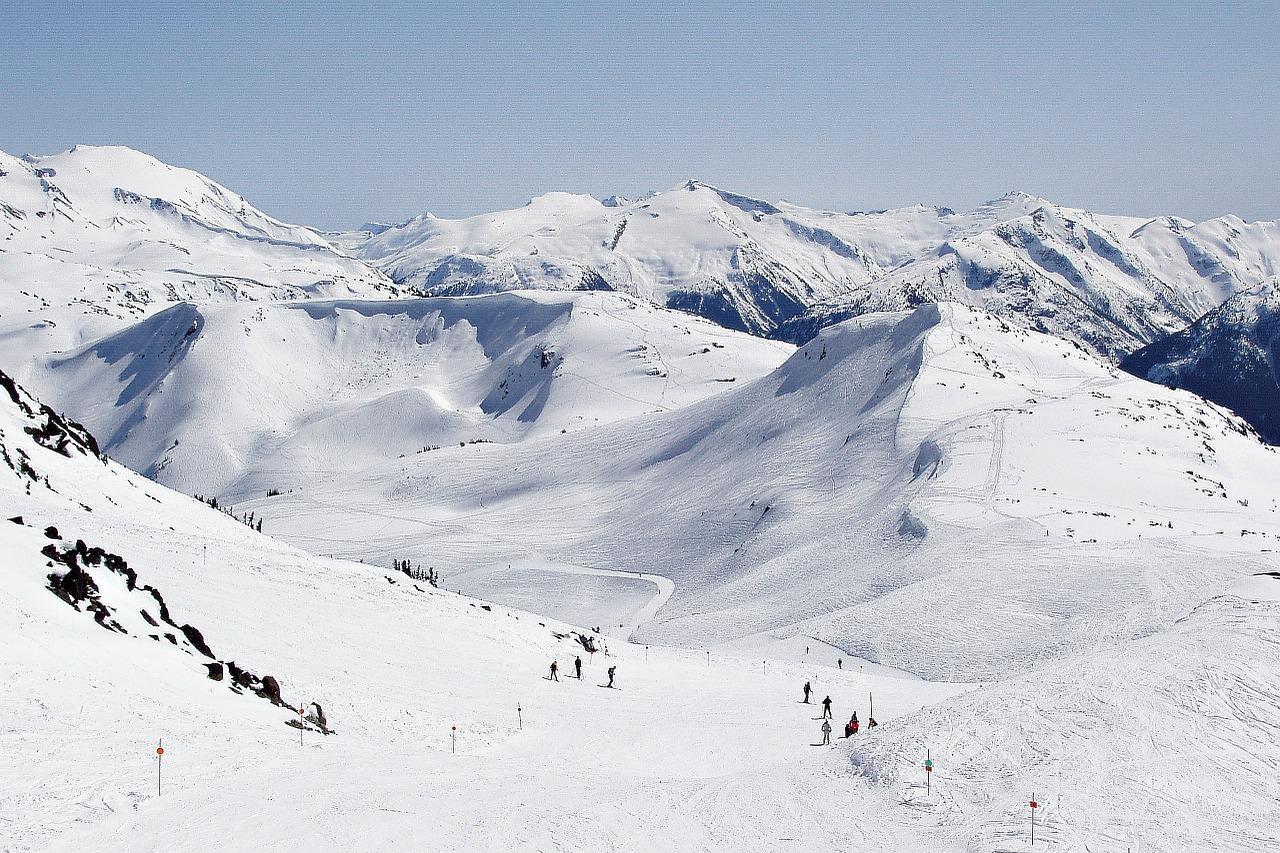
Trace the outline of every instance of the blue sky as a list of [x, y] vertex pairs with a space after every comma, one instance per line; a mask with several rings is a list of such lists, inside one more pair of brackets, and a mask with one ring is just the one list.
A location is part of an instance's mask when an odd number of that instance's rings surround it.
[[1231, 211], [1251, 219], [1280, 217], [1280, 88], [1275, 81], [1280, 12], [1276, 3], [760, 3], [526, 3], [517, 5], [378, 3], [336, 12], [323, 4], [291, 3], [274, 12], [229, 0], [219, 3], [30, 3], [12, 7], [0, 32], [0, 149], [47, 154], [80, 143], [126, 144], [207, 174], [279, 217], [333, 228], [373, 219], [400, 220], [424, 210], [452, 216], [512, 206], [551, 189], [606, 195], [670, 187], [691, 176], [748, 194], [843, 210], [925, 203], [963, 208], [1017, 188], [1072, 205], [1136, 214], [1175, 213], [1198, 219]]

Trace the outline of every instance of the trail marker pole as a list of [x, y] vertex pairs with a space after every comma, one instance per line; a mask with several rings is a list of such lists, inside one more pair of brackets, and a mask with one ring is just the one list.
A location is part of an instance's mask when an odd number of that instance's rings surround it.
[[706, 655], [706, 661], [708, 668], [710, 664], [710, 652], [711, 651], [707, 650]]
[[647, 644], [645, 647], [645, 657], [646, 663], [649, 659], [649, 647]]
[[931, 759], [931, 754], [927, 749], [927, 755], [924, 766], [926, 774], [926, 778], [927, 796], [931, 795], [931, 777], [933, 770], [933, 763]]
[[299, 737], [300, 747], [303, 746], [304, 718], [305, 706], [300, 706], [298, 710], [299, 716], [299, 725], [300, 739]]
[[522, 731], [522, 708], [518, 703], [517, 707], [518, 729]]
[[156, 747], [157, 765], [157, 795], [161, 795], [161, 784], [162, 758], [164, 753], [164, 749], [162, 745], [162, 739], [159, 739], [157, 749]]
[[451, 726], [451, 752], [456, 754], [456, 725]]
[[1038, 807], [1034, 792], [1030, 801], [1031, 817], [1031, 833], [1030, 840], [1031, 844], [1034, 844], [1034, 837], [1036, 822], [1036, 810]]
[[874, 718], [874, 700], [873, 695], [869, 690], [869, 698], [870, 708], [869, 717]]

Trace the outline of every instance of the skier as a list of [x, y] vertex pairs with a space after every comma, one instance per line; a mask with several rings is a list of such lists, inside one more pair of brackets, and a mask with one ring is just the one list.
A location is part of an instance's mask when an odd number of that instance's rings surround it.
[[878, 726], [878, 724], [874, 717], [869, 717], [868, 726], [867, 724], [868, 731]]
[[844, 736], [847, 738], [859, 731], [859, 722], [855, 711], [850, 720], [845, 727], [845, 732]]
[[550, 680], [558, 681], [558, 661], [553, 661], [550, 666]]
[[580, 656], [575, 656], [575, 664], [576, 676], [580, 681], [582, 677], [582, 661]]
[[838, 658], [838, 669], [843, 669], [843, 662], [842, 658]]
[[822, 745], [830, 745], [830, 737], [832, 729], [830, 722], [824, 719], [821, 731], [823, 735]]
[[607, 687], [614, 687], [615, 666], [610, 666], [607, 672], [608, 678], [608, 682]]
[[832, 700], [829, 695], [823, 700], [824, 718], [832, 718], [831, 707]]
[[808, 704], [810, 700], [811, 686], [810, 682], [806, 682], [803, 688], [804, 698], [802, 703]]

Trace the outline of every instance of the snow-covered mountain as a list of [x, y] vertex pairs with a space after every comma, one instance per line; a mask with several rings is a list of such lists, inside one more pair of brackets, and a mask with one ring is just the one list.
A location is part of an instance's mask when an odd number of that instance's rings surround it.
[[180, 300], [201, 302], [390, 295], [397, 289], [386, 277], [339, 250], [313, 230], [274, 219], [253, 207], [243, 197], [195, 172], [167, 165], [139, 151], [121, 147], [78, 146], [55, 156], [16, 158], [0, 151], [0, 358], [14, 370], [27, 355], [68, 348]]
[[[1078, 652], [1036, 664], [1020, 676], [983, 686], [925, 681], [870, 665], [809, 639], [729, 653], [648, 648], [431, 587], [398, 572], [306, 555], [100, 457], [91, 435], [38, 402], [0, 372], [0, 543], [6, 558], [5, 596], [0, 597], [0, 749], [23, 760], [0, 763], [0, 809], [6, 847], [15, 851], [226, 849], [613, 849], [618, 851], [806, 848], [964, 851], [1025, 848], [1028, 793], [1040, 801], [1038, 841], [1066, 851], [1106, 849], [1245, 851], [1276, 846], [1277, 803], [1262, 779], [1280, 758], [1275, 739], [1260, 735], [1280, 725], [1271, 661], [1280, 638], [1280, 582], [1266, 575], [1205, 585], [1182, 619], [1135, 640], [1103, 633]], [[867, 721], [872, 700], [880, 727], [818, 749], [814, 706], [797, 702], [805, 681], [833, 699], [837, 725], [853, 710]], [[1066, 592], [1088, 554], [1065, 549], [1051, 579], [1058, 608], [1039, 628], [1054, 631], [1079, 602]], [[961, 618], [940, 639], [989, 631], [996, 649], [1004, 627]], [[1155, 592], [1194, 563], [1194, 548], [1144, 582]], [[920, 626], [944, 618], [925, 584], [912, 618]], [[790, 366], [787, 377], [821, 382], [811, 358]], [[1002, 574], [1007, 582], [1045, 567], [1009, 561]], [[935, 762], [929, 794], [919, 764], [927, 753]], [[547, 504], [540, 520], [555, 525], [566, 508]], [[575, 655], [586, 664], [583, 680], [570, 678]], [[632, 625], [652, 616], [652, 603], [640, 604]], [[545, 677], [551, 660], [560, 662], [560, 682]], [[937, 477], [948, 480], [954, 462], [942, 459]], [[612, 666], [620, 689], [602, 689]], [[649, 587], [648, 579], [597, 578]]]
[[319, 551], [380, 562], [424, 534], [423, 559], [446, 566], [463, 590], [531, 608], [530, 595], [563, 619], [607, 622], [631, 601], [626, 589], [590, 589], [557, 566], [599, 567], [667, 576], [675, 583], [673, 596], [638, 636], [656, 642], [699, 646], [755, 636], [813, 635], [852, 654], [936, 678], [987, 679], [1012, 675], [1041, 658], [1161, 630], [1179, 619], [1211, 589], [1272, 564], [1261, 552], [1280, 548], [1280, 507], [1270, 485], [1280, 474], [1280, 458], [1239, 419], [1191, 395], [1134, 379], [1075, 346], [950, 303], [852, 320], [826, 330], [766, 377], [675, 411], [633, 418], [569, 437], [555, 434], [516, 445], [452, 448], [382, 464], [250, 505], [268, 515], [278, 534]]
[[1274, 278], [1257, 288], [1237, 294], [1184, 329], [1160, 339], [1129, 356], [1121, 364], [1123, 369], [1154, 382], [1186, 389], [1231, 409], [1246, 419], [1273, 445], [1280, 442], [1280, 281]]
[[51, 359], [33, 378], [56, 405], [74, 413], [102, 437], [105, 453], [181, 492], [234, 498], [295, 487], [343, 472], [353, 474], [379, 462], [438, 451], [441, 446], [517, 441], [540, 435], [573, 432], [637, 414], [675, 409], [771, 371], [795, 349], [788, 344], [753, 337], [622, 295], [525, 292], [486, 297], [277, 303], [178, 304], [105, 338]]
[[587, 196], [551, 192], [520, 208], [451, 221], [426, 214], [374, 236], [355, 250], [402, 283], [438, 295], [528, 288], [620, 290], [665, 305], [703, 315], [732, 328], [803, 343], [825, 326], [858, 315], [948, 300], [972, 305], [1081, 343], [1102, 356], [1115, 359], [1193, 320], [1238, 290], [1251, 287], [1280, 270], [1280, 224], [1226, 217], [1197, 224], [1170, 217], [1152, 219], [1104, 215], [1067, 208], [1021, 193], [1013, 193], [964, 213], [924, 206], [848, 215], [753, 199], [694, 181], [634, 202], [612, 197], [607, 205]]

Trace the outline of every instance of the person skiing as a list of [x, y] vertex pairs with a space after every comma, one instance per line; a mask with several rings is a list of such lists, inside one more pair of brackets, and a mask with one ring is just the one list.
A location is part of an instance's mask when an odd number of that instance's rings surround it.
[[608, 679], [608, 683], [606, 686], [611, 688], [614, 687], [614, 681], [616, 666], [610, 666], [607, 671]]
[[823, 735], [822, 745], [830, 745], [830, 737], [832, 729], [830, 722], [824, 719], [821, 731]]
[[843, 662], [842, 658], [838, 658], [838, 669], [843, 669]]
[[804, 696], [803, 703], [807, 704], [810, 703], [811, 685], [808, 681], [804, 685], [803, 690]]
[[558, 681], [558, 661], [553, 661], [550, 666], [550, 680]]
[[829, 695], [822, 702], [824, 713], [824, 718], [832, 718], [831, 707], [832, 701]]
[[582, 677], [582, 661], [580, 656], [575, 656], [575, 664], [576, 676], [580, 681]]
[[858, 732], [859, 726], [859, 722], [855, 711], [850, 720], [845, 727], [845, 732], [844, 736], [847, 738]]

